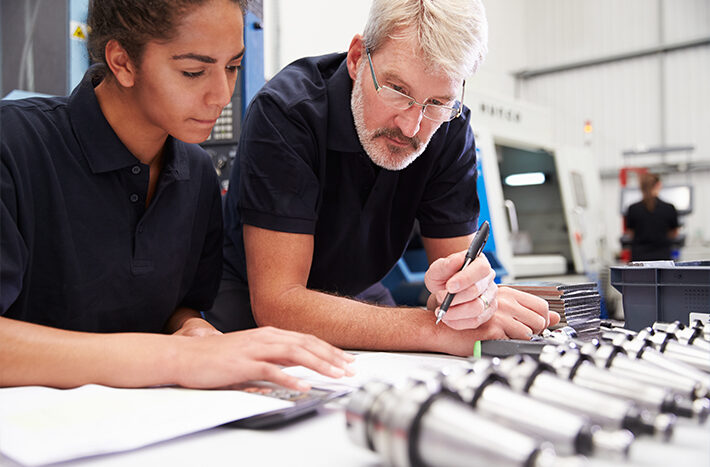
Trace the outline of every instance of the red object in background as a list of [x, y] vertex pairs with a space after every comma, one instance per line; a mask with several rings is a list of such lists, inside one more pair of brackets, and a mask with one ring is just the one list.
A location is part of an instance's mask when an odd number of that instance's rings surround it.
[[[648, 172], [648, 169], [644, 167], [624, 167], [620, 169], [619, 174], [620, 185], [622, 188], [626, 186], [628, 181], [628, 175], [630, 171], [636, 174], [638, 179], [642, 175]], [[621, 260], [627, 263], [631, 261], [631, 250], [628, 248], [622, 248], [620, 255]], [[625, 217], [622, 214], [622, 233], [626, 233]]]

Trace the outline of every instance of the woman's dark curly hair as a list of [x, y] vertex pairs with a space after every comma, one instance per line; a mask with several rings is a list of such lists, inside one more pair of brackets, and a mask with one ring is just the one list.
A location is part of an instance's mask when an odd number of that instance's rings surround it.
[[[151, 40], [169, 40], [173, 38], [181, 17], [192, 9], [204, 4], [211, 0], [90, 0], [87, 23], [89, 28], [87, 45], [90, 57], [93, 62], [106, 64], [105, 53], [106, 44], [114, 38], [126, 51], [128, 55], [135, 64], [139, 64], [146, 44]], [[247, 11], [247, 0], [231, 0], [238, 5], [244, 15]]]

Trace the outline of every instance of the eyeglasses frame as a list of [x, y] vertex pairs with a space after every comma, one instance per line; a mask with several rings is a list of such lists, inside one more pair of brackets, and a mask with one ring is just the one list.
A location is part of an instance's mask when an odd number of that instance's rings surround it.
[[385, 88], [402, 96], [408, 99], [410, 102], [407, 109], [400, 109], [402, 110], [406, 110], [410, 108], [415, 104], [422, 107], [422, 115], [426, 118], [433, 121], [439, 121], [428, 117], [425, 111], [427, 106], [434, 106], [448, 108], [457, 113], [447, 120], [441, 121], [441, 123], [451, 121], [460, 116], [462, 112], [463, 104], [463, 100], [465, 92], [465, 79], [462, 84], [462, 90], [460, 104], [458, 108], [434, 104], [422, 104], [412, 97], [385, 85], [380, 85], [376, 77], [369, 48], [366, 48], [366, 52], [372, 77], [376, 92], [379, 94], [380, 89]]

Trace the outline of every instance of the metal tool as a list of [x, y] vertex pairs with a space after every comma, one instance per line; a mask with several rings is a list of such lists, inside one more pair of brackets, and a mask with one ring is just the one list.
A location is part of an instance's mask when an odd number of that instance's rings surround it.
[[[697, 418], [702, 424], [710, 411], [710, 406], [707, 399], [702, 398], [695, 400], [679, 395], [669, 388], [662, 386], [657, 382], [654, 384], [629, 377], [622, 372], [623, 365], [618, 365], [616, 372], [604, 366], [604, 361], [598, 354], [599, 366], [588, 352], [583, 354], [577, 347], [546, 346], [540, 354], [540, 361], [548, 364], [554, 368], [558, 375], [586, 388], [633, 401], [641, 407], [656, 413], [669, 413], [688, 418]], [[652, 370], [658, 371], [658, 369], [643, 362], [632, 362], [635, 370], [640, 374], [645, 374], [637, 368], [639, 363], [643, 366], [648, 366]], [[696, 384], [691, 382], [693, 385], [689, 388], [683, 388], [688, 392], [693, 392]], [[631, 361], [627, 358], [618, 362], [628, 363]]]
[[[705, 372], [710, 372], [710, 351], [705, 350], [697, 346], [683, 344], [678, 341], [674, 333], [658, 332], [651, 328], [647, 328], [640, 331], [634, 339], [643, 340], [647, 341], [653, 345], [655, 349], [668, 357], [681, 361]], [[708, 384], [710, 385], [710, 375], [707, 375]]]
[[445, 376], [443, 382], [444, 388], [460, 396], [462, 400], [475, 408], [477, 412], [498, 422], [532, 436], [537, 436], [553, 443], [557, 452], [563, 455], [571, 455], [576, 454], [610, 456], [616, 458], [628, 456], [629, 449], [634, 437], [629, 430], [606, 431], [591, 423], [589, 419], [517, 392], [510, 388], [504, 378], [488, 360], [478, 360], [468, 369], [460, 369]]
[[710, 392], [710, 375], [694, 366], [683, 361], [672, 358], [667, 356], [655, 349], [653, 342], [646, 340], [640, 332], [637, 337], [630, 340], [620, 340], [618, 344], [623, 348], [627, 356], [632, 359], [648, 362], [673, 374], [674, 378], [682, 377], [691, 379], [702, 386], [702, 397], [706, 397]]
[[687, 326], [679, 321], [676, 321], [672, 323], [665, 323], [657, 322], [653, 324], [653, 330], [668, 333], [674, 335], [679, 342], [683, 344], [697, 346], [706, 351], [710, 352], [710, 341], [705, 338], [702, 324], [698, 327]]
[[699, 320], [693, 320], [693, 321], [690, 326], [691, 328], [700, 330], [702, 333], [705, 340], [710, 340], [710, 326], [704, 324], [703, 321]]
[[697, 376], [704, 377], [696, 373], [703, 373], [690, 366], [668, 358], [659, 353], [643, 340], [638, 341], [630, 340], [623, 336], [618, 336], [611, 343], [607, 342], [603, 344], [598, 341], [592, 341], [584, 344], [578, 349], [583, 353], [592, 358], [596, 365], [605, 368], [621, 377], [635, 379], [648, 385], [652, 385], [670, 389], [682, 396], [693, 400], [708, 397], [708, 388], [703, 381], [699, 381]]
[[559, 377], [551, 366], [535, 361], [531, 356], [519, 355], [506, 358], [496, 367], [503, 373], [511, 387], [521, 392], [525, 392], [535, 399], [550, 403], [588, 417], [594, 423], [606, 429], [627, 429], [636, 435], [645, 434], [655, 435], [666, 442], [671, 438], [676, 418], [674, 414], [654, 414], [638, 406], [635, 402], [586, 388]]
[[347, 430], [351, 439], [358, 445], [379, 453], [388, 465], [402, 467], [492, 465], [510, 467], [556, 467], [585, 465], [582, 458], [558, 458], [551, 443], [543, 442], [487, 419], [452, 394], [440, 392], [435, 384], [418, 381], [402, 387], [394, 387], [386, 383], [374, 382], [367, 383], [352, 395], [346, 411]]

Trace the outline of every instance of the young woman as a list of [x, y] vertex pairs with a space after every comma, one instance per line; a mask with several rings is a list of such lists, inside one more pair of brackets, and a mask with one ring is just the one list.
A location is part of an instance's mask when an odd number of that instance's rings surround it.
[[302, 364], [329, 376], [343, 376], [352, 357], [313, 336], [267, 328], [223, 335], [201, 317], [200, 310], [211, 308], [221, 275], [222, 219], [218, 183], [208, 155], [195, 144], [206, 139], [223, 107], [230, 101], [244, 50], [243, 29], [244, 0], [92, 0], [89, 9], [89, 49], [95, 64], [69, 97], [4, 102], [0, 108], [0, 196], [0, 386], [37, 385], [72, 387], [89, 383], [126, 387], [172, 384], [200, 388], [219, 387], [248, 380], [269, 380], [294, 389], [307, 390], [309, 385], [281, 372], [278, 365]]

